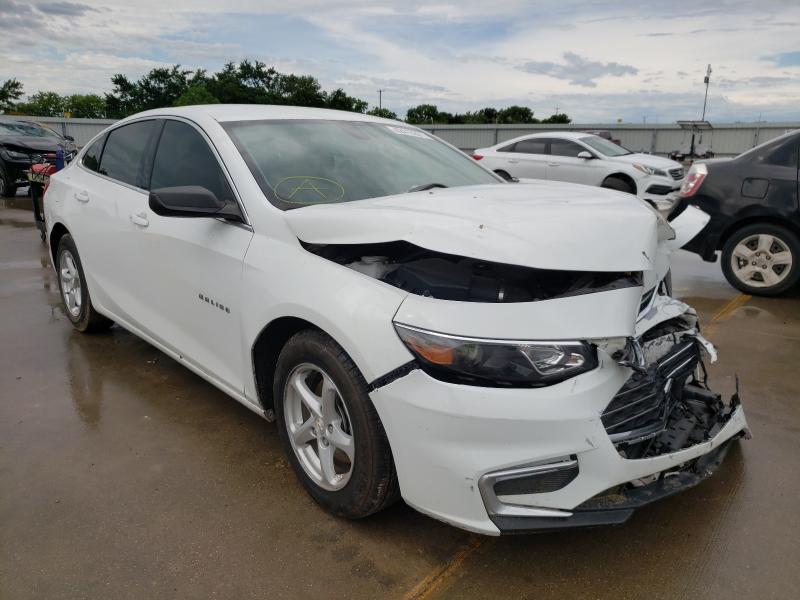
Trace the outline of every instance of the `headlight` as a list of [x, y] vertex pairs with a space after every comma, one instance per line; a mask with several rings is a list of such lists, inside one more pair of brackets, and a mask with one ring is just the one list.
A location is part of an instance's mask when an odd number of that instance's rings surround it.
[[29, 156], [28, 154], [8, 149], [3, 149], [2, 152], [8, 159], [13, 160], [28, 160]]
[[638, 170], [648, 175], [667, 176], [666, 171], [638, 163], [633, 163], [632, 166]]
[[395, 329], [401, 339], [418, 360], [422, 369], [435, 378], [458, 383], [491, 387], [539, 387], [553, 384], [594, 369], [598, 365], [596, 350], [590, 343], [579, 341], [559, 341], [549, 342], [487, 339], [462, 337], [436, 333], [395, 323]]

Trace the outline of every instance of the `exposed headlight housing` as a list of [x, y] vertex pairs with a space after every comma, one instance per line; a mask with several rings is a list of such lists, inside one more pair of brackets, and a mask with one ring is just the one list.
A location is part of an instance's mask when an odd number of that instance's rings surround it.
[[632, 166], [638, 170], [648, 175], [667, 176], [666, 171], [638, 163], [633, 163]]
[[433, 332], [401, 324], [395, 323], [395, 329], [401, 339], [417, 359], [422, 369], [435, 378], [451, 382], [489, 387], [540, 387], [554, 384], [591, 370], [597, 367], [597, 354], [594, 346], [584, 341], [541, 341], [495, 340], [457, 336]]

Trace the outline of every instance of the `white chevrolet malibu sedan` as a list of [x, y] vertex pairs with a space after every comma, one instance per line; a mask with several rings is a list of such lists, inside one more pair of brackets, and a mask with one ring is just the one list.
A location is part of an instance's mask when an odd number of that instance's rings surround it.
[[146, 340], [266, 419], [276, 421], [291, 467], [314, 500], [336, 515], [359, 519], [401, 498], [422, 512], [465, 529], [490, 534], [623, 522], [641, 505], [695, 484], [714, 472], [733, 439], [749, 434], [738, 394], [727, 400], [707, 388], [702, 361], [716, 352], [701, 335], [694, 310], [669, 295], [669, 254], [706, 224], [705, 214], [689, 207], [670, 225], [640, 200], [618, 192], [560, 183], [508, 184], [459, 151], [415, 127], [359, 114], [289, 107], [219, 105], [155, 110], [120, 121], [91, 141], [68, 167], [53, 177], [45, 198], [48, 237], [66, 314], [78, 331], [101, 331], [115, 323]]

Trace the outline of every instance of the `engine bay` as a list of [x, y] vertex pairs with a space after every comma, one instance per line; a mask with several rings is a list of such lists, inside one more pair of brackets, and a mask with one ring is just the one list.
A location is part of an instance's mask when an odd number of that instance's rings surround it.
[[642, 285], [642, 272], [600, 272], [539, 269], [487, 261], [428, 250], [403, 241], [371, 244], [335, 244], [320, 245], [303, 243], [303, 247], [310, 252], [413, 294], [445, 300], [490, 303], [508, 303], [537, 301], [638, 286]]

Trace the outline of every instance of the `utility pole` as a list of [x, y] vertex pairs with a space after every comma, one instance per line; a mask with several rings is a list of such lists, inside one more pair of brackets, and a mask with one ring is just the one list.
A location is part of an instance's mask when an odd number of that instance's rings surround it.
[[380, 89], [378, 90], [379, 94], [379, 109], [382, 109], [382, 89]]
[[708, 63], [706, 75], [704, 79], [705, 87], [705, 95], [703, 107], [703, 111], [701, 120], [705, 121], [706, 110], [708, 91], [710, 80], [710, 76], [712, 72], [711, 65]]

